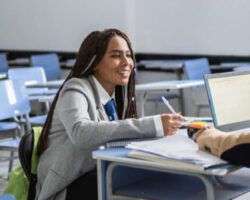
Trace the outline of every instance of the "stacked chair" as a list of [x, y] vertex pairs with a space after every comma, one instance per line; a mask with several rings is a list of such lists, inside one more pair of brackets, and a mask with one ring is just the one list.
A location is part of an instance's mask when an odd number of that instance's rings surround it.
[[[17, 151], [19, 146], [20, 138], [23, 134], [20, 130], [25, 130], [25, 132], [31, 129], [31, 126], [43, 126], [46, 119], [46, 115], [30, 117], [29, 114], [31, 110], [28, 97], [24, 87], [16, 82], [14, 83], [10, 80], [0, 80], [0, 89], [1, 93], [0, 98], [0, 134], [2, 133], [9, 132], [13, 133], [11, 137], [0, 139], [0, 150], [6, 150], [11, 152], [9, 157], [5, 158], [0, 158], [0, 161], [4, 161], [8, 160], [10, 161], [9, 166], [9, 172], [12, 170], [13, 159], [18, 158], [14, 156], [14, 151]], [[19, 128], [23, 125], [24, 129]]]

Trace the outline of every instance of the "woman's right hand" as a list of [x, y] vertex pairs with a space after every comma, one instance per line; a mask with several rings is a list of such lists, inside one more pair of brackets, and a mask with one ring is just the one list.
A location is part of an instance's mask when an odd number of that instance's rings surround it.
[[165, 136], [170, 135], [172, 135], [176, 133], [178, 129], [182, 126], [182, 122], [184, 119], [184, 118], [181, 114], [177, 113], [175, 114], [162, 114], [161, 117], [164, 133]]

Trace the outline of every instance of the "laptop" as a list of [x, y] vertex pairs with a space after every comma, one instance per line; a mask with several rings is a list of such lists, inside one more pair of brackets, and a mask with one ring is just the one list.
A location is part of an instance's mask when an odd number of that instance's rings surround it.
[[206, 74], [204, 77], [205, 85], [207, 92], [214, 125], [218, 129], [226, 132], [237, 131], [242, 131], [248, 129], [248, 127], [250, 131], [250, 71], [233, 71], [235, 72], [230, 72], [214, 74]]

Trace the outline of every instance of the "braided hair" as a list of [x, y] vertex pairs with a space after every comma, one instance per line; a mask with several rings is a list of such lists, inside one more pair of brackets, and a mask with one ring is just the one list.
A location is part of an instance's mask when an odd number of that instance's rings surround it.
[[[72, 78], [79, 78], [88, 77], [94, 74], [95, 67], [99, 64], [103, 57], [106, 52], [109, 42], [113, 36], [120, 36], [126, 41], [132, 56], [132, 59], [135, 66], [135, 58], [131, 43], [129, 39], [126, 34], [121, 31], [117, 29], [106, 29], [103, 31], [94, 31], [89, 34], [84, 40], [81, 45], [76, 57], [76, 61], [72, 69], [66, 79], [62, 85], [59, 89], [51, 105], [47, 118], [43, 127], [41, 135], [38, 142], [37, 153], [39, 157], [46, 149], [48, 144], [48, 137], [55, 108], [60, 92], [67, 81]], [[127, 102], [127, 106], [125, 112], [125, 118], [136, 118], [137, 116], [136, 106], [135, 99], [135, 68], [131, 73], [127, 87], [127, 96], [125, 97]], [[117, 107], [118, 118], [121, 119], [123, 114], [124, 106], [125, 101], [122, 86], [116, 86], [115, 91], [115, 96]]]

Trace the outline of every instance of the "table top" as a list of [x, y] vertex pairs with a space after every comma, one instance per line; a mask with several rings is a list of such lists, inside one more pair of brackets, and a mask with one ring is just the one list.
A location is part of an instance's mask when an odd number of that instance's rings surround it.
[[4, 79], [7, 78], [7, 74], [5, 73], [0, 73], [0, 79]]
[[204, 81], [202, 80], [173, 80], [171, 81], [164, 81], [154, 82], [142, 84], [137, 84], [136, 87], [136, 91], [141, 92], [146, 91], [150, 91], [167, 90], [180, 89], [192, 87], [200, 86], [204, 85]]

